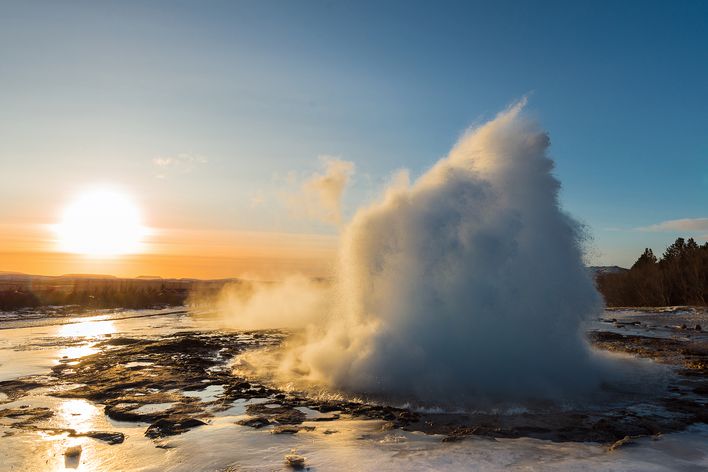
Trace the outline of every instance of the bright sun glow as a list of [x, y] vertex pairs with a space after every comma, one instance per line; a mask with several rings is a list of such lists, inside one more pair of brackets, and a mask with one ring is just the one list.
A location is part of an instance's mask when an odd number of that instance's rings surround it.
[[119, 192], [109, 189], [94, 189], [81, 194], [65, 208], [61, 222], [55, 228], [58, 238], [59, 247], [61, 251], [94, 256], [113, 256], [140, 252], [142, 240], [147, 234], [146, 228], [142, 226], [140, 213], [137, 207], [129, 197]]

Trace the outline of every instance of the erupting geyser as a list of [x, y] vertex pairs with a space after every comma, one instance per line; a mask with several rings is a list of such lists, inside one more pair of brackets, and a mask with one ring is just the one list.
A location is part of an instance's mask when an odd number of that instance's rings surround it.
[[333, 309], [327, 323], [309, 327], [303, 342], [289, 346], [281, 368], [347, 391], [421, 400], [472, 402], [485, 399], [558, 398], [588, 390], [598, 383], [594, 361], [580, 331], [582, 320], [601, 309], [601, 300], [582, 261], [582, 230], [576, 222], [558, 207], [559, 182], [552, 174], [553, 163], [546, 154], [550, 139], [534, 122], [521, 114], [524, 103], [518, 103], [491, 121], [465, 134], [453, 150], [411, 185], [402, 177], [388, 189], [381, 201], [359, 211], [343, 233]]

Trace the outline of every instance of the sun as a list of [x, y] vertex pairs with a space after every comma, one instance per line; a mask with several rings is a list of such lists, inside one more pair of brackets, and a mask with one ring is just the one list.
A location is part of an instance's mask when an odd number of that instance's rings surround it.
[[103, 257], [110, 257], [141, 252], [143, 239], [147, 234], [147, 230], [142, 224], [140, 211], [132, 199], [122, 192], [108, 188], [95, 188], [81, 193], [65, 207], [60, 223], [55, 226], [59, 249], [64, 252]]

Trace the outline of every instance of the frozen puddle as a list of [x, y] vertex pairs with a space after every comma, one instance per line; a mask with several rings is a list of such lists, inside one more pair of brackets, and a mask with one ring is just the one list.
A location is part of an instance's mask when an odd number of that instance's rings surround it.
[[125, 364], [125, 367], [130, 369], [133, 368], [142, 367], [146, 367], [154, 365], [154, 363], [153, 362], [133, 361], [134, 362], [129, 362]]
[[238, 399], [232, 402], [230, 407], [222, 411], [216, 412], [214, 416], [222, 417], [229, 416], [238, 417], [246, 415], [246, 410], [249, 405], [261, 404], [269, 402], [271, 400], [264, 398], [255, 398], [253, 399]]
[[313, 409], [306, 407], [296, 407], [295, 409], [300, 411], [306, 415], [305, 421], [312, 421], [333, 420], [339, 418], [339, 411], [329, 412], [323, 413]]
[[218, 396], [224, 393], [224, 387], [221, 385], [211, 385], [202, 390], [190, 391], [183, 391], [182, 394], [186, 396], [200, 399], [203, 402], [212, 402], [218, 400]]
[[147, 404], [143, 405], [136, 409], [131, 411], [137, 414], [148, 414], [161, 413], [166, 411], [172, 408], [176, 403], [174, 402], [168, 402], [166, 403], [159, 403]]

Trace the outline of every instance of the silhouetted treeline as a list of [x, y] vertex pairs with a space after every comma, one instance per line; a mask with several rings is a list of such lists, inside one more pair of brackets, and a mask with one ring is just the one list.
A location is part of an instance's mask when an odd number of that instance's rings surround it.
[[6, 277], [0, 285], [0, 310], [14, 310], [22, 308], [56, 305], [76, 305], [87, 308], [131, 308], [135, 309], [182, 305], [187, 300], [192, 282], [128, 279], [45, 278], [30, 276], [23, 276], [16, 279]]
[[651, 249], [647, 248], [629, 270], [624, 272], [602, 274], [597, 277], [598, 288], [605, 298], [607, 306], [662, 306], [685, 305], [706, 305], [708, 300], [708, 243], [699, 246], [693, 239], [679, 238], [668, 247], [661, 258], [657, 259]]

